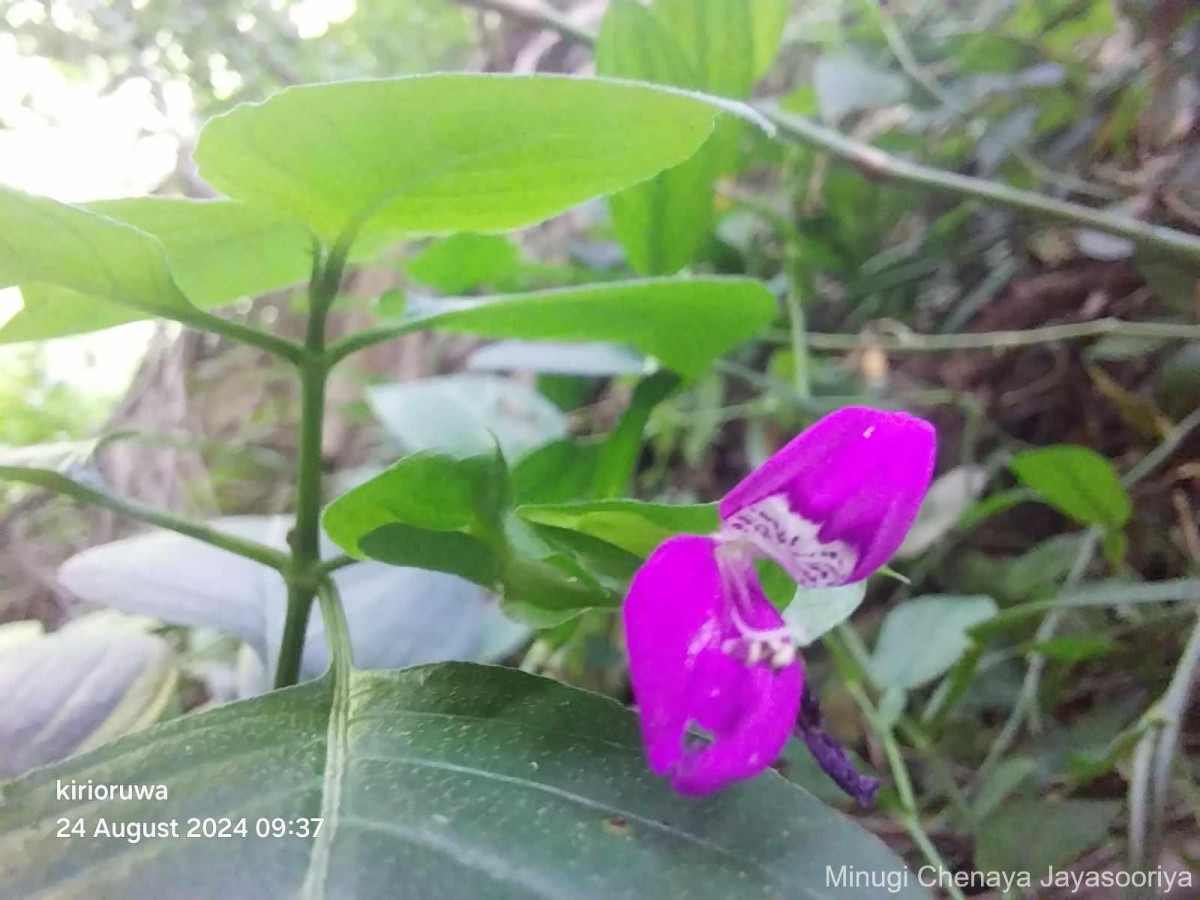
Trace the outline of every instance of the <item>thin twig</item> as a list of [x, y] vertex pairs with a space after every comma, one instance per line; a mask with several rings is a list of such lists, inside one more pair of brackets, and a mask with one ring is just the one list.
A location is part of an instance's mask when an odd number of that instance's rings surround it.
[[956, 334], [920, 334], [909, 331], [897, 323], [890, 323], [890, 333], [865, 332], [857, 334], [842, 334], [809, 332], [806, 337], [809, 347], [821, 350], [854, 350], [868, 346], [892, 353], [952, 352], [962, 350], [1000, 350], [1111, 335], [1142, 338], [1149, 340], [1200, 340], [1200, 325], [1148, 322], [1132, 322], [1114, 318], [1105, 318], [1090, 321], [1018, 330]]

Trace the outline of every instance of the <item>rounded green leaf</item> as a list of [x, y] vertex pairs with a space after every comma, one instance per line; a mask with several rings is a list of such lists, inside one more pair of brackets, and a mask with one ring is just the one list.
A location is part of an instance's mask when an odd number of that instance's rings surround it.
[[969, 629], [994, 617], [997, 611], [995, 600], [986, 596], [954, 596], [928, 595], [905, 602], [893, 609], [884, 621], [871, 660], [871, 671], [878, 684], [889, 688], [912, 689], [928, 683], [952, 667], [970, 646]]
[[1132, 513], [1132, 502], [1116, 471], [1107, 459], [1089, 448], [1073, 445], [1059, 445], [1016, 454], [1009, 466], [1020, 481], [1038, 494], [1042, 500], [1081, 524], [1118, 529], [1128, 521]]
[[[829, 885], [826, 869], [875, 872], [901, 885], [901, 898], [926, 895], [881, 841], [774, 773], [703, 799], [680, 797], [647, 770], [634, 715], [609, 699], [516, 671], [475, 665], [438, 665], [398, 671], [355, 672], [179, 719], [0, 788], [0, 863], [6, 894], [90, 898], [99, 896], [308, 898], [337, 897], [545, 898], [688, 897], [870, 898], [877, 888]], [[58, 798], [57, 783], [163, 785], [166, 799], [92, 801]], [[99, 824], [178, 822], [179, 835], [128, 840], [94, 835]], [[230, 819], [229, 838], [187, 838], [188, 819]], [[284, 820], [282, 837], [257, 837], [259, 821]], [[60, 819], [83, 822], [84, 836], [59, 837]], [[245, 818], [247, 836], [231, 833]]]
[[628, 83], [578, 78], [450, 74], [296, 87], [259, 104], [243, 105], [211, 121], [201, 134], [195, 156], [202, 176], [228, 196], [261, 206], [310, 227], [329, 243], [350, 231], [426, 233], [510, 230], [538, 222], [590, 199], [633, 185], [692, 156], [711, 131], [718, 107], [699, 96]]

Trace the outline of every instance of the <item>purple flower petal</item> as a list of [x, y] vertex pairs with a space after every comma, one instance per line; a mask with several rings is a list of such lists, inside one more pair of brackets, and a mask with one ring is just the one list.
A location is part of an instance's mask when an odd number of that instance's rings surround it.
[[898, 548], [914, 519], [931, 480], [937, 439], [931, 424], [904, 413], [849, 407], [827, 415], [792, 440], [734, 488], [719, 503], [723, 534], [735, 534], [780, 565], [803, 586], [832, 586], [862, 580], [886, 562]]
[[[749, 664], [727, 651], [743, 637], [733, 622], [716, 556], [717, 541], [710, 537], [678, 536], [663, 543], [635, 575], [623, 608], [630, 675], [650, 767], [657, 773], [668, 776], [677, 790], [690, 794], [706, 794], [732, 781], [758, 775], [778, 758], [797, 719], [803, 678], [799, 661], [777, 668], [765, 663]], [[751, 569], [748, 574], [749, 605], [742, 610], [746, 626], [769, 631], [782, 627], [782, 618], [762, 593]]]

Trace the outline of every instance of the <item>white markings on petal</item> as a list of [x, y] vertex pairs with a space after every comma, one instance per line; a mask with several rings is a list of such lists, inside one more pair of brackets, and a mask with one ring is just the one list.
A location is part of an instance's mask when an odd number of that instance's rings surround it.
[[804, 587], [825, 587], [845, 583], [857, 561], [857, 552], [843, 541], [821, 542], [818, 537], [820, 526], [793, 511], [784, 495], [775, 494], [742, 508], [724, 520], [721, 530], [733, 533], [782, 566], [795, 581]]

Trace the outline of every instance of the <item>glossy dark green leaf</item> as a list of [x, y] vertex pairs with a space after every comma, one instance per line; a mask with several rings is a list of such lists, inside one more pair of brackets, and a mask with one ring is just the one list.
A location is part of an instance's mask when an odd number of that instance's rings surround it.
[[330, 538], [352, 556], [455, 574], [489, 587], [494, 585], [501, 571], [502, 514], [507, 504], [507, 471], [500, 455], [483, 455], [461, 459], [425, 451], [405, 458], [389, 469], [336, 499], [323, 513], [323, 527]]
[[[47, 893], [63, 898], [240, 896], [265, 898], [320, 897], [602, 898], [650, 896], [824, 898], [874, 898], [876, 888], [828, 885], [826, 866], [878, 873], [903, 885], [896, 897], [927, 896], [881, 841], [773, 772], [703, 799], [680, 797], [646, 769], [634, 715], [609, 699], [513, 670], [452, 663], [397, 671], [354, 672], [172, 721], [0, 788], [0, 863], [8, 895]], [[94, 801], [57, 799], [57, 783], [163, 784], [168, 799]], [[178, 822], [179, 837], [148, 837], [139, 842], [94, 836], [99, 820], [112, 824]], [[247, 835], [222, 838], [186, 838], [190, 818], [247, 820]], [[84, 837], [57, 837], [63, 819], [83, 822]], [[257, 837], [256, 827], [268, 833], [276, 817], [285, 823], [281, 837]]]
[[516, 463], [512, 471], [514, 495], [518, 503], [541, 504], [557, 504], [582, 499], [590, 492], [603, 450], [603, 443], [597, 440], [583, 441], [572, 438], [566, 438], [546, 444], [528, 454]]
[[1128, 521], [1132, 513], [1132, 502], [1116, 471], [1107, 459], [1089, 448], [1073, 445], [1059, 445], [1020, 453], [1010, 461], [1010, 467], [1021, 482], [1036, 492], [1043, 501], [1082, 524], [1110, 528], [1119, 528]]
[[305, 86], [289, 89], [260, 104], [244, 105], [211, 121], [202, 131], [195, 156], [202, 175], [223, 193], [307, 225], [330, 244], [349, 233], [393, 232], [421, 233], [501, 231], [532, 224], [585, 201], [637, 183], [692, 156], [710, 133], [719, 108], [700, 96], [596, 79], [447, 74]]

